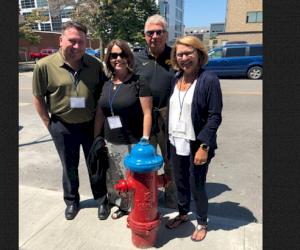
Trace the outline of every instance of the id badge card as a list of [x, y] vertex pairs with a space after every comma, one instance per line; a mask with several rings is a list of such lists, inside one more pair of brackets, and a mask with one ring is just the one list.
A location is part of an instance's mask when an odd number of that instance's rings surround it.
[[186, 128], [186, 126], [185, 121], [178, 121], [175, 128], [175, 131], [180, 132], [185, 132]]
[[73, 108], [85, 108], [85, 98], [83, 97], [70, 97], [70, 107]]
[[112, 117], [107, 117], [109, 126], [111, 130], [112, 129], [121, 128], [122, 126], [122, 124], [119, 116], [110, 116]]

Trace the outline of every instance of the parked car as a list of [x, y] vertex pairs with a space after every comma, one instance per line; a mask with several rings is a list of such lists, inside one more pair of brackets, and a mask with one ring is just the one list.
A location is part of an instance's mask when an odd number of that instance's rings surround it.
[[96, 54], [94, 55], [98, 58], [100, 58], [101, 53], [100, 50], [101, 49], [95, 49]]
[[251, 79], [258, 79], [262, 78], [263, 74], [263, 44], [228, 44], [213, 49], [208, 52], [209, 58], [208, 63], [204, 67], [205, 69], [214, 71], [218, 76], [245, 76]]
[[85, 53], [91, 55], [92, 56], [96, 56], [94, 57], [100, 58], [100, 50], [97, 49], [95, 50], [91, 48], [86, 48], [86, 49]]
[[38, 61], [40, 59], [56, 52], [57, 50], [58, 52], [58, 49], [48, 48], [44, 49], [41, 49], [40, 52], [31, 52], [29, 53], [30, 59], [34, 61]]

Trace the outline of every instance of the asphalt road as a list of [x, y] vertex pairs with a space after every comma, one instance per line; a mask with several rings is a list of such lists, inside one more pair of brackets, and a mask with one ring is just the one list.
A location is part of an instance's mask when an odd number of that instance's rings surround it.
[[[221, 79], [224, 106], [223, 113], [223, 121], [218, 132], [218, 143], [219, 147], [214, 158], [211, 163], [207, 178], [207, 187], [209, 198], [209, 214], [222, 217], [243, 220], [251, 222], [256, 221], [262, 223], [262, 80], [230, 79]], [[48, 131], [42, 124], [31, 103], [31, 88], [32, 72], [19, 73], [19, 183], [23, 185], [37, 187], [52, 190], [62, 190], [61, 177], [61, 167], [59, 159]], [[81, 157], [79, 172], [80, 176], [80, 194], [92, 197], [90, 189], [83, 157]]]

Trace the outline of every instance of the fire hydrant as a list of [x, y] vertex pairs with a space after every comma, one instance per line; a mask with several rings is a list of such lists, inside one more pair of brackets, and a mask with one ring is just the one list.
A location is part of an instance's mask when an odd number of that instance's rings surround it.
[[121, 180], [115, 185], [115, 189], [121, 192], [133, 192], [134, 194], [132, 209], [127, 219], [127, 225], [132, 231], [132, 241], [135, 246], [139, 248], [146, 248], [153, 247], [156, 241], [157, 232], [160, 222], [160, 216], [158, 212], [158, 188], [166, 186], [169, 180], [163, 175], [158, 175], [157, 170], [163, 166], [163, 158], [155, 153], [155, 149], [147, 140], [141, 139], [141, 141], [133, 147], [130, 153], [124, 158], [124, 164], [127, 169], [127, 180]]

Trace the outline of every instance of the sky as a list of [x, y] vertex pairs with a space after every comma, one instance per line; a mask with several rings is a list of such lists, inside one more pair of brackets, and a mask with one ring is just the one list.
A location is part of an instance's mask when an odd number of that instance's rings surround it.
[[227, 0], [184, 0], [184, 23], [186, 28], [192, 27], [205, 26], [209, 27], [211, 22], [212, 23], [225, 22], [226, 8], [226, 6]]

